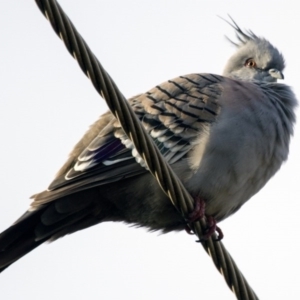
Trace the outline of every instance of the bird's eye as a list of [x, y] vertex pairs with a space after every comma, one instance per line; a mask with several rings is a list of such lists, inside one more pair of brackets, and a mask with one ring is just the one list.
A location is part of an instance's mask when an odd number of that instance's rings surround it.
[[245, 63], [245, 66], [251, 68], [255, 68], [256, 66], [256, 61], [255, 63], [254, 59], [250, 58], [251, 59], [247, 59]]

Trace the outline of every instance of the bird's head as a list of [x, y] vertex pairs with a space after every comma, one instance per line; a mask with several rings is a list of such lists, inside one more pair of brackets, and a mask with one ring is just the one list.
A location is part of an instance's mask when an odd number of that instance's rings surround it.
[[251, 31], [243, 32], [231, 17], [232, 23], [228, 22], [235, 30], [239, 42], [235, 43], [228, 39], [233, 44], [237, 47], [237, 51], [235, 53], [229, 60], [224, 70], [223, 75], [231, 78], [248, 81], [257, 80], [255, 81], [275, 82], [279, 79], [284, 79], [283, 72], [285, 65], [284, 59], [281, 53], [270, 42], [263, 38], [258, 37]]

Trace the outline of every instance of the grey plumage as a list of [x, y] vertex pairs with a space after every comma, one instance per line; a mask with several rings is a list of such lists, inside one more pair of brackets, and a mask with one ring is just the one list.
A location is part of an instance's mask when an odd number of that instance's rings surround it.
[[[245, 33], [233, 22], [233, 26], [238, 36], [237, 51], [228, 61], [222, 76], [210, 74], [192, 74], [176, 78], [159, 85], [148, 92], [129, 99], [134, 110], [164, 156], [192, 195], [202, 197], [206, 202], [206, 213], [221, 221], [236, 211], [266, 184], [287, 158], [290, 138], [295, 120], [294, 109], [297, 103], [295, 96], [289, 87], [276, 81], [283, 78], [284, 60], [280, 52], [266, 40], [258, 37], [251, 32]], [[108, 112], [95, 122], [75, 147], [66, 163], [61, 169], [47, 191], [34, 195], [31, 208], [13, 225], [0, 235], [0, 271], [45, 241], [52, 240], [105, 221], [122, 221], [165, 232], [185, 229], [186, 222], [173, 206], [148, 171], [142, 159], [137, 153], [115, 118]]]

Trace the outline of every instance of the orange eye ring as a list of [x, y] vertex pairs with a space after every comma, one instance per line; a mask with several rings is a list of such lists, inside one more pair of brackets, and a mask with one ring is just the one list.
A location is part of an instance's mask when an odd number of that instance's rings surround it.
[[244, 65], [247, 67], [251, 68], [255, 68], [256, 66], [256, 61], [255, 63], [254, 59], [250, 58], [251, 59], [247, 59]]

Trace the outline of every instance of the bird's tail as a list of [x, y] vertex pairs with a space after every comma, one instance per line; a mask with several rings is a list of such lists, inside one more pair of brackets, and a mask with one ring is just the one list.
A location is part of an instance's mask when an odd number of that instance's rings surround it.
[[34, 232], [35, 226], [39, 219], [42, 212], [41, 210], [37, 210], [32, 212], [26, 212], [16, 223], [0, 234], [0, 272], [1, 272], [13, 263], [43, 243], [47, 239], [36, 240]]
[[[19, 259], [46, 241], [53, 241], [65, 235], [84, 229], [102, 222], [106, 210], [98, 211], [98, 213], [93, 212], [93, 207], [88, 205], [91, 204], [93, 197], [89, 197], [80, 205], [76, 205], [78, 199], [82, 199], [81, 194], [64, 197], [56, 200], [55, 203], [50, 203], [45, 205], [41, 205], [39, 209], [28, 211], [10, 227], [0, 234], [0, 272]], [[60, 208], [59, 212], [56, 206]]]

